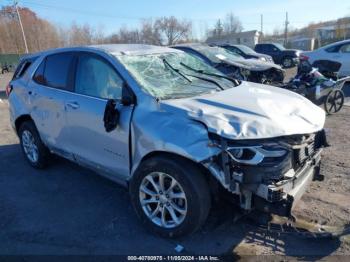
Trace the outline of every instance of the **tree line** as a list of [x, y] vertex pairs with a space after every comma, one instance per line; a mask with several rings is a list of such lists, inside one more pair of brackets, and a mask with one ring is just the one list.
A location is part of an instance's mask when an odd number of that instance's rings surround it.
[[[87, 24], [81, 25], [74, 22], [68, 27], [62, 27], [54, 24], [47, 20], [38, 17], [36, 13], [25, 7], [18, 7], [26, 38], [29, 52], [35, 52], [51, 48], [82, 45], [117, 43], [136, 43], [162, 45], [171, 45], [192, 40], [192, 22], [185, 19], [181, 20], [173, 16], [154, 19], [147, 19], [141, 20], [137, 29], [130, 29], [123, 25], [116, 33], [106, 36], [101, 27], [94, 28]], [[25, 47], [17, 13], [14, 6], [3, 6], [0, 10], [0, 53], [15, 53], [20, 54], [25, 53]]]

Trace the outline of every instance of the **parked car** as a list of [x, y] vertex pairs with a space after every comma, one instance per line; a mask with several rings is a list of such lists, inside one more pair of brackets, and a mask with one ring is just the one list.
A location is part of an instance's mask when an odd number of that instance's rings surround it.
[[283, 46], [281, 44], [275, 43], [262, 43], [256, 45], [254, 50], [259, 53], [270, 55], [273, 59], [276, 64], [280, 64], [285, 68], [290, 68], [296, 66], [299, 62], [299, 56], [301, 52], [301, 51], [293, 49], [287, 49]]
[[302, 52], [301, 57], [302, 60], [308, 60], [310, 64], [313, 64], [323, 60], [327, 60], [337, 62], [341, 64], [338, 74], [341, 77], [350, 76], [350, 40], [347, 40], [338, 42], [325, 46], [313, 51], [306, 52]]
[[286, 216], [291, 216], [291, 210], [317, 172], [320, 162], [320, 156], [325, 140], [323, 129], [325, 118], [325, 112], [302, 96], [280, 88], [230, 79], [195, 57], [175, 49], [144, 45], [102, 45], [97, 46], [56, 49], [34, 54], [21, 60], [18, 70], [7, 88], [12, 126], [19, 137], [23, 153], [29, 164], [36, 168], [45, 168], [52, 152], [94, 170], [110, 179], [128, 187], [132, 203], [141, 221], [146, 227], [163, 236], [174, 237], [193, 232], [204, 223], [209, 213], [213, 195], [219, 196], [220, 189], [237, 197], [240, 206], [245, 210], [257, 209]]
[[194, 43], [190, 44], [173, 45], [173, 48], [184, 51], [201, 59], [208, 64], [214, 67], [229, 77], [237, 79], [260, 83], [269, 84], [276, 82], [278, 83], [283, 82], [285, 74], [284, 70], [279, 66], [273, 63], [265, 62], [254, 59], [245, 59], [236, 53], [232, 52], [220, 47], [211, 47], [205, 44]]
[[263, 54], [258, 53], [256, 52], [252, 49], [251, 48], [244, 45], [237, 45], [225, 44], [219, 46], [222, 47], [243, 57], [246, 59], [257, 59], [263, 61], [274, 63], [274, 62], [271, 56]]

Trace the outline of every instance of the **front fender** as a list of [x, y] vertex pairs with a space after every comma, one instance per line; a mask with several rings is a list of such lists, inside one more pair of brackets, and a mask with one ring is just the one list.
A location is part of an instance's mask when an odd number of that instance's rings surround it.
[[153, 152], [164, 152], [176, 154], [184, 157], [198, 163], [220, 153], [219, 149], [211, 145], [207, 129], [204, 124], [174, 113], [162, 110], [158, 107], [151, 110], [145, 108], [141, 105], [136, 108], [134, 112], [133, 119], [131, 123], [131, 157], [132, 161], [131, 172], [132, 176], [144, 157]]

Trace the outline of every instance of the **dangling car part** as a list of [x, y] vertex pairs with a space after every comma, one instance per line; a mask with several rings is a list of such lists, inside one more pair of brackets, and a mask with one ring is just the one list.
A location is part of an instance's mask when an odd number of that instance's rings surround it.
[[222, 47], [210, 46], [204, 44], [194, 43], [192, 44], [184, 44], [173, 46], [172, 47], [186, 52], [199, 58], [208, 64], [214, 67], [229, 77], [239, 80], [244, 80], [259, 83], [267, 84], [278, 83], [282, 83], [285, 76], [285, 72], [280, 66], [275, 64], [272, 62], [264, 61], [256, 59], [246, 59], [238, 54]]
[[[297, 75], [285, 85], [281, 86], [304, 96], [317, 105], [322, 105], [328, 114], [333, 114], [340, 111], [344, 103], [344, 94], [342, 90], [345, 83], [350, 80], [350, 77], [345, 77], [337, 80], [337, 72], [341, 66], [339, 63], [325, 60], [321, 61], [318, 61], [312, 65], [306, 60], [303, 60], [299, 65]], [[313, 66], [319, 67], [317, 69]]]
[[[302, 219], [296, 218], [294, 222], [285, 218], [273, 215], [268, 221], [259, 221], [259, 218], [265, 214], [258, 214], [256, 211], [251, 214], [247, 214], [248, 218], [251, 222], [258, 227], [258, 232], [265, 235], [285, 235], [308, 239], [330, 239], [339, 238], [350, 234], [350, 228], [348, 225], [342, 226], [331, 226], [323, 225], [316, 223], [306, 221]], [[246, 216], [244, 215], [239, 218], [240, 220]]]

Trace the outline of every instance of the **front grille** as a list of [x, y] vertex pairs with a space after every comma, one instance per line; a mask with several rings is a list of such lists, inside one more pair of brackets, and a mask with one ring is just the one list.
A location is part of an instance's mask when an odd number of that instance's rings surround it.
[[297, 168], [301, 167], [304, 163], [305, 161], [311, 157], [312, 157], [319, 147], [319, 146], [316, 145], [318, 144], [316, 140], [317, 136], [314, 136], [314, 138], [302, 148], [296, 149], [293, 150], [294, 154], [294, 163]]
[[277, 202], [283, 199], [284, 193], [282, 189], [276, 190], [272, 190], [270, 187], [268, 190], [268, 201], [273, 202]]

